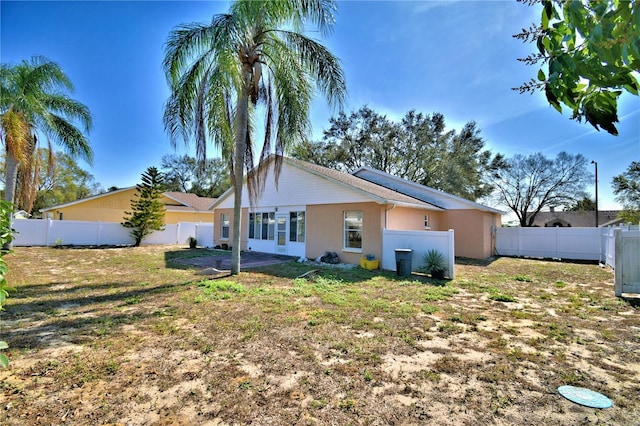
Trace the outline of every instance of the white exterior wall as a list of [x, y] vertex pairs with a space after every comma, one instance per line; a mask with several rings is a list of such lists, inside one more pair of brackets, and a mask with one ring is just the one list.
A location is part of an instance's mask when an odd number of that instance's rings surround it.
[[[256, 211], [264, 210], [263, 206], [288, 206], [296, 204], [296, 201], [305, 199], [307, 205], [322, 204], [332, 204], [362, 202], [370, 202], [371, 198], [365, 195], [361, 195], [352, 189], [347, 188], [335, 182], [299, 169], [284, 162], [279, 177], [278, 188], [287, 188], [286, 192], [277, 190], [274, 184], [267, 184], [264, 191], [256, 204]], [[215, 208], [233, 208], [234, 197], [232, 192]], [[242, 207], [250, 207], [246, 184], [243, 188], [243, 194]], [[274, 182], [273, 168], [271, 165], [266, 181], [270, 183]]]

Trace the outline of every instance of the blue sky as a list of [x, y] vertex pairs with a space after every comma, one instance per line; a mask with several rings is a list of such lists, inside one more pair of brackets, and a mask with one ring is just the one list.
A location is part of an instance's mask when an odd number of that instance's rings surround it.
[[[618, 138], [570, 120], [567, 112], [562, 116], [547, 104], [542, 94], [521, 95], [511, 89], [535, 76], [537, 70], [515, 60], [526, 55], [535, 47], [514, 39], [511, 35], [539, 19], [539, 9], [508, 1], [340, 1], [333, 34], [321, 40], [342, 60], [349, 92], [345, 110], [349, 112], [365, 105], [393, 119], [398, 119], [411, 109], [426, 113], [442, 112], [450, 128], [459, 130], [464, 123], [474, 120], [478, 123], [488, 149], [508, 156], [538, 152], [553, 158], [562, 150], [598, 161], [600, 209], [618, 208], [611, 192], [611, 179], [626, 169], [631, 161], [640, 161], [640, 97], [623, 95], [619, 113], [621, 120]], [[146, 168], [160, 165], [161, 156], [174, 152], [162, 125], [163, 104], [170, 94], [161, 68], [165, 42], [170, 31], [181, 23], [209, 21], [214, 14], [228, 11], [229, 2], [149, 1], [62, 2], [4, 1], [0, 2], [0, 58], [3, 63], [16, 63], [35, 54], [43, 55], [60, 64], [76, 86], [74, 98], [86, 104], [93, 113], [95, 125], [89, 137], [96, 156], [92, 166], [80, 162], [103, 187], [135, 185]], [[319, 98], [312, 107], [313, 136], [319, 139], [334, 113]], [[182, 147], [176, 153], [193, 153]]]

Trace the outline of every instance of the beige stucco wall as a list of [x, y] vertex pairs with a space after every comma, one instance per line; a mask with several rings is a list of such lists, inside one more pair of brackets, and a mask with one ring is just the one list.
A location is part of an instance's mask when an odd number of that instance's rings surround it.
[[430, 230], [436, 231], [448, 229], [441, 229], [442, 218], [443, 212], [438, 211], [415, 209], [404, 207], [396, 207], [388, 209], [387, 213], [387, 228], [393, 230], [425, 230], [424, 225], [424, 216], [428, 214], [429, 220]]
[[[123, 222], [126, 211], [131, 211], [131, 200], [135, 199], [136, 189], [133, 188], [119, 192], [112, 193], [99, 197], [83, 201], [79, 203], [45, 212], [45, 219], [48, 213], [52, 213], [52, 219], [59, 220], [62, 212], [62, 220], [92, 221], [109, 222]], [[213, 222], [213, 213], [179, 212], [165, 212], [165, 224], [174, 224], [180, 222]], [[165, 204], [177, 205], [177, 201], [164, 197], [159, 200]]]
[[[313, 259], [323, 255], [326, 251], [338, 253], [341, 262], [359, 264], [361, 258], [366, 254], [373, 254], [379, 259], [382, 254], [382, 229], [384, 225], [384, 216], [385, 206], [374, 203], [354, 203], [347, 204], [310, 205], [306, 209], [306, 229], [307, 235], [306, 242], [306, 257]], [[344, 243], [344, 211], [363, 211], [363, 223], [362, 250], [358, 252], [345, 251], [343, 247]]]
[[[361, 258], [367, 254], [373, 254], [380, 259], [382, 255], [382, 230], [385, 226], [385, 216], [388, 229], [401, 230], [424, 230], [424, 215], [429, 214], [431, 231], [443, 231], [454, 228], [455, 248], [455, 256], [483, 259], [493, 255], [494, 245], [491, 232], [491, 226], [500, 226], [501, 215], [477, 210], [450, 210], [442, 212], [397, 207], [387, 211], [390, 206], [373, 203], [363, 203], [310, 205], [306, 206], [306, 257], [314, 259], [328, 251], [338, 253], [341, 262], [359, 264]], [[350, 210], [363, 211], [363, 249], [357, 252], [345, 251], [343, 246], [344, 212]], [[231, 245], [233, 233], [233, 209], [215, 209], [214, 245], [225, 244]], [[245, 207], [242, 212], [241, 231], [241, 250], [247, 250], [247, 231], [248, 211]], [[230, 221], [230, 239], [221, 240], [221, 213], [228, 213]]]
[[[214, 245], [219, 245], [226, 244], [230, 246], [232, 245], [233, 234], [234, 230], [233, 221], [233, 208], [228, 209], [215, 209], [214, 212]], [[241, 242], [240, 246], [241, 250], [247, 250], [248, 244], [248, 234], [247, 230], [248, 224], [248, 209], [243, 207], [241, 215], [241, 234], [240, 238]], [[221, 239], [222, 214], [227, 214], [229, 219], [229, 239]]]
[[455, 253], [456, 256], [482, 259], [487, 258], [493, 255], [494, 243], [492, 239], [491, 226], [500, 226], [501, 220], [501, 215], [477, 210], [448, 210], [443, 225], [449, 229], [454, 229]]

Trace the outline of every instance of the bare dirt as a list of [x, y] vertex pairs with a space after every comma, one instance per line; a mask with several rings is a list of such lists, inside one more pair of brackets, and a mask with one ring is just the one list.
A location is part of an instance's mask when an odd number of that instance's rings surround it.
[[[0, 317], [0, 339], [9, 342], [10, 370], [0, 371], [0, 424], [13, 425], [286, 425], [478, 425], [533, 425], [640, 424], [640, 307], [639, 299], [616, 299], [613, 294], [613, 272], [595, 265], [501, 258], [490, 262], [459, 260], [454, 281], [438, 282], [419, 275], [406, 279], [377, 271], [320, 267], [292, 262], [248, 270], [236, 277], [206, 273], [210, 253], [167, 246], [111, 249], [74, 249], [18, 248], [9, 258], [11, 283], [17, 288]], [[592, 409], [571, 402], [558, 395], [557, 387], [566, 384], [589, 388], [610, 397], [615, 405], [608, 409]], [[312, 269], [319, 270], [303, 279], [294, 278]]]

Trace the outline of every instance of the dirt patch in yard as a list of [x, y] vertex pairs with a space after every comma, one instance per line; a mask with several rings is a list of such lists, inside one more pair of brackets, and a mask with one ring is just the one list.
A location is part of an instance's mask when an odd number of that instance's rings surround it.
[[[538, 425], [635, 424], [640, 415], [640, 317], [637, 301], [614, 298], [612, 271], [590, 265], [503, 258], [488, 262], [457, 262], [455, 281], [439, 282], [417, 275], [404, 280], [391, 273], [353, 269], [322, 268], [302, 279], [296, 278], [313, 268], [292, 261], [249, 269], [236, 277], [199, 275], [211, 264], [211, 252], [164, 247], [81, 249], [18, 248], [9, 258], [9, 281], [17, 288], [0, 317], [0, 339], [9, 342], [10, 370], [0, 371], [0, 424], [15, 425], [144, 425], [327, 424], [412, 425], [534, 424]], [[578, 406], [557, 394], [558, 386], [567, 384], [589, 388], [612, 398], [615, 407], [601, 410]]]

